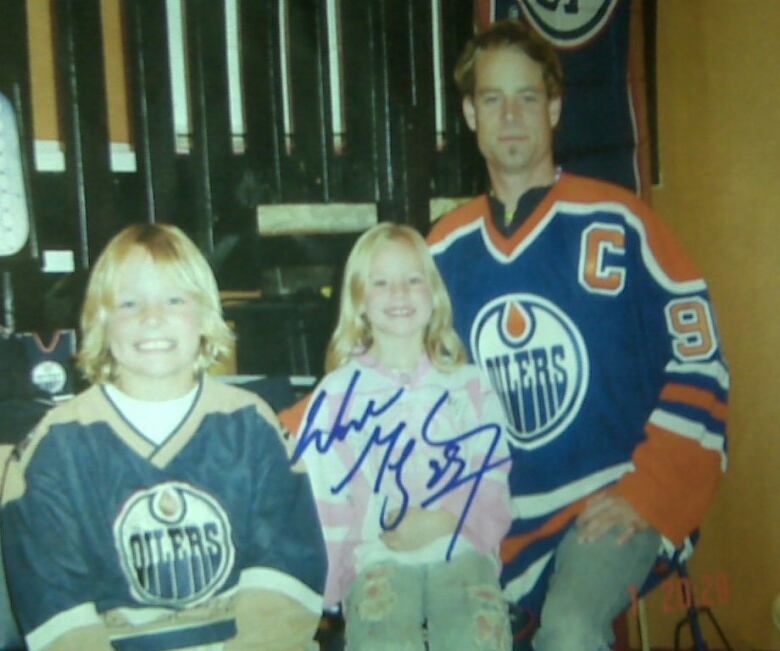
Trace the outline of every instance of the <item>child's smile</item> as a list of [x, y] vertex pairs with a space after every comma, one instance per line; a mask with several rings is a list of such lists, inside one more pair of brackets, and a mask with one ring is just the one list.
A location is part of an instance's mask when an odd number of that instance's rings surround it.
[[[421, 261], [413, 248], [402, 241], [390, 241], [374, 255], [371, 262], [365, 294], [364, 305], [365, 315], [371, 326], [375, 349], [380, 358], [387, 353], [391, 358], [382, 361], [397, 363], [407, 356], [421, 354], [424, 333], [432, 314], [432, 301], [431, 290]], [[410, 360], [414, 366], [416, 360]]]
[[128, 256], [122, 267], [113, 308], [110, 312], [107, 332], [111, 353], [116, 362], [117, 376], [116, 385], [130, 396], [144, 399], [159, 400], [177, 397], [187, 392], [195, 383], [194, 367], [199, 353], [202, 328], [202, 310], [193, 296], [170, 274], [158, 267], [150, 256], [139, 249]]
[[136, 349], [140, 352], [146, 352], [169, 351], [175, 347], [175, 341], [170, 339], [154, 339], [150, 340], [145, 340], [135, 344]]

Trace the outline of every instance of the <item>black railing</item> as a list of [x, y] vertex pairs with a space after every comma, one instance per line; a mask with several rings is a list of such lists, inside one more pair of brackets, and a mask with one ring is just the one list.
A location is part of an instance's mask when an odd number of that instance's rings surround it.
[[[238, 0], [238, 23], [245, 132], [238, 148], [231, 133], [224, 3], [213, 0], [182, 0], [191, 125], [188, 153], [177, 153], [168, 54], [166, 4], [163, 0], [121, 0], [129, 121], [136, 171], [112, 171], [100, 7], [100, 0], [59, 0], [51, 3], [57, 103], [65, 165], [62, 172], [36, 171], [33, 163], [32, 114], [25, 0], [4, 0], [0, 5], [0, 90], [9, 97], [17, 94], [31, 206], [41, 250], [66, 249], [74, 252], [75, 270], [70, 274], [43, 274], [40, 260], [31, 258], [10, 268], [19, 328], [34, 329], [74, 326], [87, 270], [109, 238], [126, 224], [143, 220], [172, 222], [182, 227], [224, 269], [231, 265], [229, 242], [255, 247], [260, 260], [245, 272], [255, 274], [269, 245], [256, 233], [258, 204], [355, 202], [376, 204], [378, 218], [407, 221], [427, 231], [430, 196], [472, 194], [483, 176], [471, 135], [463, 132], [459, 100], [450, 79], [455, 59], [472, 28], [472, 1], [434, 3], [424, 0]], [[274, 264], [284, 263], [288, 251], [291, 264], [306, 265], [305, 252], [316, 249], [317, 265], [332, 252], [334, 269], [340, 265], [346, 247], [338, 237], [313, 236], [311, 245], [286, 246], [284, 237], [271, 246]], [[440, 11], [441, 62], [443, 95], [434, 91], [434, 16]], [[239, 286], [252, 286], [252, 279], [232, 270], [223, 276]], [[438, 124], [448, 133], [437, 142], [435, 99], [443, 101]], [[68, 308], [52, 310], [51, 303]]]

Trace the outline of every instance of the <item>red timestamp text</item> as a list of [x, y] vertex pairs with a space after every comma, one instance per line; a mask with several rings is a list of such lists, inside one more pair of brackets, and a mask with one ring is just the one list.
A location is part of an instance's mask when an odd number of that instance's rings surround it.
[[[728, 572], [721, 571], [713, 573], [705, 573], [696, 577], [686, 576], [672, 576], [661, 584], [660, 589], [662, 593], [662, 612], [669, 614], [679, 613], [694, 607], [710, 607], [727, 605], [731, 598], [731, 584]], [[638, 617], [638, 603], [639, 595], [636, 587], [632, 585], [629, 589], [631, 599], [630, 616]]]

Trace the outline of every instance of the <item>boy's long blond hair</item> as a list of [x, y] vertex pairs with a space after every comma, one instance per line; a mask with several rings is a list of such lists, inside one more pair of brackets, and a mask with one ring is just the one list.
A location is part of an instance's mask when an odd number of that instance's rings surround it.
[[230, 351], [234, 337], [223, 319], [217, 284], [209, 265], [194, 243], [176, 226], [161, 224], [137, 224], [124, 229], [111, 240], [99, 257], [91, 272], [81, 316], [82, 341], [77, 358], [79, 367], [90, 382], [108, 382], [116, 379], [116, 363], [110, 351], [107, 336], [107, 324], [110, 312], [114, 306], [122, 265], [138, 248], [149, 254], [157, 267], [167, 273], [186, 291], [192, 294], [202, 310], [202, 328], [200, 350], [193, 366], [193, 373], [198, 374]]
[[341, 366], [357, 354], [367, 351], [373, 343], [371, 328], [365, 317], [365, 296], [372, 259], [380, 248], [389, 241], [401, 242], [410, 246], [420, 259], [432, 295], [432, 314], [424, 333], [424, 348], [432, 363], [441, 370], [453, 370], [465, 362], [466, 356], [463, 344], [453, 328], [451, 303], [446, 289], [425, 242], [421, 235], [409, 226], [388, 222], [383, 222], [371, 228], [360, 236], [349, 255], [346, 263], [342, 285], [338, 321], [326, 351], [325, 370], [329, 372]]

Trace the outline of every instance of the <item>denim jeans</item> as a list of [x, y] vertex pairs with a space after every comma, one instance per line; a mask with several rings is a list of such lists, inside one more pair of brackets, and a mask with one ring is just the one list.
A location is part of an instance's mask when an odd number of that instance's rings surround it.
[[612, 622], [630, 603], [632, 590], [642, 585], [652, 568], [661, 544], [660, 534], [649, 528], [636, 533], [622, 545], [616, 542], [622, 530], [614, 529], [596, 541], [584, 543], [577, 539], [577, 528], [573, 525], [561, 541], [555, 554], [555, 566], [541, 612], [540, 625], [533, 639], [534, 651], [606, 651], [614, 641]]
[[446, 562], [416, 565], [382, 563], [366, 568], [355, 580], [346, 599], [345, 617], [346, 625], [346, 642], [348, 651], [423, 651], [427, 641], [429, 651], [510, 651], [511, 639], [507, 608], [498, 583], [495, 565], [489, 557], [475, 553], [466, 553]]

